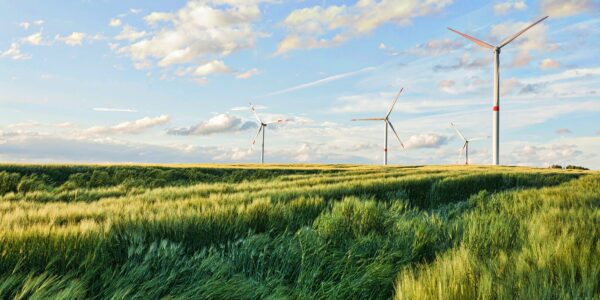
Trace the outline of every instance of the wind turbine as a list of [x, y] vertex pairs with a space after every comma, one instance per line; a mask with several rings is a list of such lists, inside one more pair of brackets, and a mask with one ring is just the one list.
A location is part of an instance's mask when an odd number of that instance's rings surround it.
[[468, 159], [469, 143], [473, 141], [481, 140], [489, 138], [489, 136], [470, 139], [465, 138], [464, 136], [453, 123], [450, 123], [451, 127], [455, 128], [454, 129], [460, 137], [464, 142], [464, 143], [459, 153], [459, 159], [462, 152], [464, 149], [465, 151], [465, 165], [468, 165]]
[[549, 16], [545, 16], [537, 21], [518, 32], [514, 35], [506, 39], [498, 46], [494, 46], [481, 40], [460, 32], [451, 28], [447, 28], [454, 32], [471, 41], [481, 47], [493, 50], [494, 56], [494, 84], [493, 97], [494, 97], [493, 104], [493, 129], [492, 134], [493, 138], [492, 153], [492, 157], [493, 165], [499, 165], [499, 128], [500, 86], [499, 87], [500, 82], [499, 71], [500, 63], [499, 56], [500, 58], [501, 49], [508, 44], [528, 30], [539, 23], [545, 20]]
[[262, 139], [261, 160], [261, 164], [264, 164], [264, 153], [265, 137], [265, 133], [267, 125], [275, 123], [280, 123], [284, 120], [280, 119], [270, 122], [263, 122], [256, 112], [255, 107], [250, 102], [250, 107], [260, 125], [257, 133], [254, 138], [252, 142], [252, 149], [255, 143], [256, 143], [256, 139], [262, 131]]
[[391, 128], [401, 145], [403, 149], [404, 147], [402, 142], [389, 119], [389, 117], [399, 97], [403, 90], [403, 88], [401, 88], [394, 100], [392, 104], [385, 117], [381, 118], [370, 118], [356, 119], [352, 119], [352, 121], [384, 121], [385, 123], [384, 149], [384, 159], [383, 164], [387, 166], [388, 143], [388, 127]]

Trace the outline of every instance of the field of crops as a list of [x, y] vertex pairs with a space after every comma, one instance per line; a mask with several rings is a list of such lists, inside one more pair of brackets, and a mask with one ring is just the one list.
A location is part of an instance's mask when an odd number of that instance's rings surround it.
[[0, 165], [0, 299], [156, 299], [160, 298], [191, 299], [333, 298], [342, 299], [472, 299], [476, 298], [575, 299], [600, 298], [600, 173], [591, 171], [517, 168], [513, 167], [376, 167], [341, 165], [241, 166], [70, 166]]

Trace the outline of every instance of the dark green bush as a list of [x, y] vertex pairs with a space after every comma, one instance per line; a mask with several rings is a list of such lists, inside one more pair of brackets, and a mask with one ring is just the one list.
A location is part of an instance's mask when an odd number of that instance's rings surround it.
[[569, 165], [568, 165], [564, 168], [567, 169], [582, 170], [588, 170], [590, 169], [581, 166]]
[[36, 175], [29, 175], [31, 176], [26, 176], [22, 177], [17, 187], [17, 191], [20, 193], [26, 193], [34, 191], [39, 191], [46, 190], [49, 188], [48, 187], [45, 180], [41, 177]]
[[17, 192], [17, 189], [21, 178], [20, 174], [16, 173], [9, 173], [5, 171], [1, 171], [3, 172], [0, 172], [0, 195], [2, 195], [11, 192]]

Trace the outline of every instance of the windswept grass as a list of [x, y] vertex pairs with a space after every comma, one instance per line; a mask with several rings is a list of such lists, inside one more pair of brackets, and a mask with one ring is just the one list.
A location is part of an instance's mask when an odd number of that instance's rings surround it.
[[265, 298], [416, 299], [515, 298], [540, 299], [569, 298], [599, 298], [600, 291], [600, 174], [592, 171], [515, 168], [463, 167], [375, 167], [342, 165], [258, 166], [60, 166], [2, 165], [0, 169], [0, 298], [31, 299], [156, 299], [160, 298], [255, 299]]

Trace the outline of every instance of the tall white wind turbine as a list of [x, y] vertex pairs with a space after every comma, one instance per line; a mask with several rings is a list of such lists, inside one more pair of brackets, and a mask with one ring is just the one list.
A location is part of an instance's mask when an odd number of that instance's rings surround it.
[[462, 152], [464, 149], [465, 153], [465, 165], [469, 165], [469, 151], [469, 143], [473, 141], [481, 140], [489, 138], [489, 136], [476, 138], [468, 139], [463, 135], [453, 123], [450, 123], [451, 127], [456, 131], [459, 136], [464, 142], [464, 143], [459, 153], [459, 159]]
[[514, 40], [532, 27], [545, 20], [549, 16], [545, 16], [537, 21], [518, 32], [514, 35], [506, 39], [498, 46], [494, 46], [481, 40], [460, 32], [451, 28], [448, 29], [471, 41], [481, 47], [493, 50], [494, 56], [494, 69], [493, 112], [493, 128], [492, 135], [493, 139], [492, 152], [492, 157], [493, 165], [499, 165], [499, 120], [500, 98], [499, 100], [500, 92], [500, 77], [499, 73], [500, 61], [499, 59], [502, 48]]
[[401, 145], [403, 149], [404, 146], [398, 134], [395, 130], [389, 118], [398, 99], [403, 90], [403, 87], [397, 95], [394, 100], [392, 104], [385, 117], [381, 118], [370, 118], [356, 119], [352, 119], [352, 121], [385, 121], [384, 149], [384, 156], [383, 165], [387, 165], [388, 143], [388, 127], [391, 128]]
[[262, 131], [262, 138], [261, 157], [261, 164], [264, 164], [265, 137], [265, 133], [267, 125], [275, 123], [280, 123], [284, 121], [280, 119], [270, 122], [263, 122], [256, 112], [255, 107], [250, 102], [250, 107], [256, 118], [259, 123], [259, 128], [257, 133], [255, 136], [252, 141], [252, 147], [253, 149], [255, 142], [256, 144], [256, 139]]

